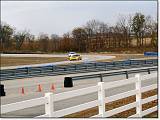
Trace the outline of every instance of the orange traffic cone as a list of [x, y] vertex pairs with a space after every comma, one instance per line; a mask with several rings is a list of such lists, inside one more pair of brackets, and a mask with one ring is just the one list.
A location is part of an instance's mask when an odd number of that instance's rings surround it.
[[21, 93], [24, 94], [24, 87], [21, 88]]
[[38, 92], [41, 92], [42, 90], [42, 88], [40, 84], [38, 86]]
[[51, 90], [54, 91], [55, 89], [55, 87], [53, 83], [51, 86]]

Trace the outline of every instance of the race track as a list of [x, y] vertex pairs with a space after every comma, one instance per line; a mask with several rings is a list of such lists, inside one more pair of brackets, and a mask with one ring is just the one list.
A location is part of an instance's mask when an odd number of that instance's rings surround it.
[[[112, 59], [116, 57], [114, 56], [98, 55], [82, 55], [82, 60], [78, 61], [67, 61], [55, 62], [51, 63], [37, 64], [27, 65], [13, 66], [5, 67], [1, 67], [1, 69], [12, 69], [16, 68], [29, 67], [43, 66], [52, 64], [53, 65], [69, 64], [72, 63], [88, 62], [93, 62], [99, 60]], [[54, 55], [50, 54], [1, 54], [1, 57], [34, 57], [32, 56], [37, 57], [67, 57], [67, 54], [58, 54], [60, 55], [52, 54]]]

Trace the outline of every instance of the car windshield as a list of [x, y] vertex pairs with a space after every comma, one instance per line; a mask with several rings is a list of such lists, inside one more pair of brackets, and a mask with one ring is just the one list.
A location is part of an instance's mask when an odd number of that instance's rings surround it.
[[79, 55], [72, 55], [76, 57], [79, 56], [81, 55]]
[[68, 54], [75, 54], [75, 52], [71, 52]]

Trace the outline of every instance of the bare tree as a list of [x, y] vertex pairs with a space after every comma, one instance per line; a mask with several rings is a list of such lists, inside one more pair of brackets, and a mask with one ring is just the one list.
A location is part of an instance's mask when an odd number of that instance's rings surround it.
[[77, 27], [79, 28], [75, 28], [72, 32], [73, 38], [75, 40], [76, 44], [78, 47], [78, 51], [86, 51], [86, 46], [87, 34], [84, 28]]
[[49, 38], [47, 34], [41, 33], [39, 37], [39, 49], [44, 52], [47, 52], [48, 51], [48, 47], [49, 43], [48, 45], [49, 41]]
[[89, 21], [86, 23], [86, 29], [87, 27], [89, 31], [90, 29], [91, 35], [94, 34], [98, 33], [99, 29], [100, 21], [94, 19]]
[[122, 41], [123, 47], [128, 47], [128, 29], [126, 16], [122, 15], [120, 16], [119, 17], [117, 24], [117, 28], [118, 28], [120, 33], [122, 34], [123, 38], [122, 37], [123, 40]]
[[25, 30], [26, 31], [18, 32], [15, 34], [14, 33], [14, 38], [16, 42], [16, 49], [19, 50], [20, 50], [25, 40], [26, 40], [29, 33]]
[[151, 46], [152, 46], [156, 47], [158, 44], [157, 34], [158, 32], [157, 33], [158, 27], [158, 23], [157, 25], [156, 20], [155, 22], [151, 16], [146, 16], [145, 20], [144, 29], [145, 34], [148, 34], [150, 36], [151, 40]]
[[3, 51], [6, 47], [7, 48], [11, 47], [12, 43], [12, 36], [14, 32], [14, 30], [10, 25], [3, 23], [1, 23], [0, 26], [0, 34], [1, 32], [0, 37], [0, 41], [2, 49]]
[[57, 51], [59, 46], [59, 39], [60, 39], [58, 35], [54, 34], [52, 34], [51, 37], [51, 51], [54, 52], [52, 51]]
[[133, 30], [136, 36], [137, 40], [137, 47], [142, 46], [143, 42], [142, 43], [143, 39], [143, 33], [145, 20], [145, 16], [144, 15], [140, 13], [136, 13], [133, 18], [132, 26], [132, 30]]
[[34, 50], [34, 46], [35, 36], [29, 33], [29, 32], [27, 33], [26, 34], [26, 43], [28, 46], [28, 50], [34, 51], [32, 50]]
[[74, 46], [72, 46], [71, 38], [71, 34], [68, 32], [64, 34], [62, 39], [63, 41], [63, 47], [64, 51], [68, 51], [66, 52], [71, 51], [74, 49]]
[[130, 13], [127, 17], [127, 21], [128, 31], [128, 38], [129, 36], [128, 41], [128, 47], [131, 47], [131, 43], [132, 29], [132, 21], [133, 17]]

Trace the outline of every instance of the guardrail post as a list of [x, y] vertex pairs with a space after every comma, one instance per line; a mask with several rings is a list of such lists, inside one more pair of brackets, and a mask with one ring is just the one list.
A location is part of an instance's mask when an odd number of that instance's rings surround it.
[[141, 79], [140, 74], [136, 74], [135, 76], [136, 80], [136, 91], [137, 89], [136, 96], [136, 100], [137, 104], [136, 109], [136, 115], [137, 113], [138, 117], [142, 117], [142, 110], [141, 97]]
[[97, 63], [95, 63], [95, 68], [97, 68]]
[[29, 67], [27, 67], [27, 75], [29, 75]]
[[100, 101], [100, 105], [98, 107], [99, 111], [99, 115], [101, 115], [101, 117], [105, 117], [105, 95], [104, 82], [99, 82], [98, 85], [98, 100]]
[[54, 64], [52, 67], [52, 72], [54, 72]]
[[116, 67], [116, 66], [115, 62], [112, 62], [113, 66]]
[[43, 67], [40, 67], [40, 73], [43, 73]]
[[46, 100], [45, 105], [45, 114], [49, 115], [47, 116], [49, 117], [53, 117], [54, 106], [53, 105], [53, 93], [45, 93]]
[[107, 64], [105, 62], [105, 70], [107, 70]]
[[129, 60], [129, 64], [131, 67], [131, 60]]
[[15, 71], [13, 71], [14, 76], [16, 77], [16, 68]]
[[75, 65], [75, 70], [77, 70], [77, 65]]
[[126, 79], [128, 79], [128, 71], [124, 72], [126, 73]]
[[133, 63], [131, 59], [130, 61], [130, 65], [133, 65]]
[[148, 74], [150, 74], [150, 69], [148, 69]]
[[104, 75], [100, 74], [100, 82], [103, 82], [103, 76]]

